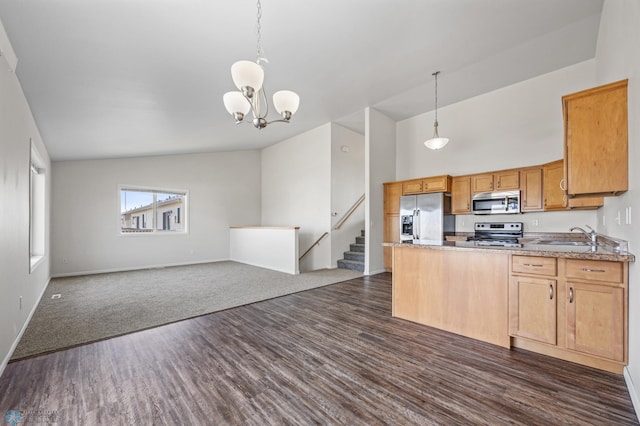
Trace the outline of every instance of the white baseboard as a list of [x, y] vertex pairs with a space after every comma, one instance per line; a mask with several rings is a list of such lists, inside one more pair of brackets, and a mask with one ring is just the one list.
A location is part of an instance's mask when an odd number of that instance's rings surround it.
[[230, 261], [229, 257], [222, 259], [217, 259], [198, 261], [185, 262], [164, 264], [160, 264], [141, 266], [128, 267], [97, 270], [84, 271], [65, 273], [61, 273], [52, 275], [52, 278], [57, 278], [77, 276], [99, 274], [105, 273], [122, 272], [138, 270], [161, 268], [179, 266], [184, 266], [217, 262]]
[[628, 368], [629, 367], [625, 367], [623, 372], [625, 381], [627, 386], [634, 409], [636, 413], [636, 416], [640, 417], [640, 401], [630, 374]]
[[51, 279], [49, 279], [46, 284], [43, 288], [36, 302], [32, 308], [26, 320], [17, 336], [12, 345], [8, 353], [5, 358], [0, 365], [0, 377], [3, 373], [16, 348], [32, 318], [41, 300], [47, 289]]
[[378, 270], [373, 271], [369, 271], [369, 273], [364, 275], [375, 275], [377, 274], [386, 272], [386, 269], [383, 268]]

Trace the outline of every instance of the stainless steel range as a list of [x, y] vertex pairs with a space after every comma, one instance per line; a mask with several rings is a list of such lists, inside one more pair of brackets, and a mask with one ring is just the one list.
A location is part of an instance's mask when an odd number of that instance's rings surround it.
[[474, 241], [476, 245], [483, 246], [520, 247], [522, 246], [519, 242], [519, 238], [523, 237], [523, 222], [476, 222], [474, 226], [475, 233], [473, 237], [469, 237], [467, 241]]

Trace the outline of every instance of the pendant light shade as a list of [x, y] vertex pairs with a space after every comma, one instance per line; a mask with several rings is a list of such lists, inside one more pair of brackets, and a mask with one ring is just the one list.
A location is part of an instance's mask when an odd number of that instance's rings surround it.
[[424, 145], [428, 148], [434, 150], [438, 150], [444, 147], [449, 142], [449, 138], [440, 137], [438, 131], [437, 108], [437, 77], [440, 72], [438, 71], [431, 75], [435, 76], [435, 114], [434, 129], [434, 133], [432, 138], [424, 142]]
[[286, 90], [282, 90], [277, 92], [273, 96], [273, 103], [276, 111], [282, 115], [288, 114], [291, 115], [295, 114], [299, 106], [299, 96], [295, 93], [291, 91]]
[[264, 71], [262, 67], [254, 61], [242, 60], [234, 63], [231, 68], [232, 79], [237, 88], [241, 90], [246, 87], [251, 87], [255, 92], [259, 91], [262, 87], [264, 79]]
[[241, 92], [236, 91], [232, 91], [224, 94], [223, 98], [223, 102], [226, 109], [231, 115], [238, 114], [246, 115], [250, 111], [251, 105], [247, 100], [242, 94]]

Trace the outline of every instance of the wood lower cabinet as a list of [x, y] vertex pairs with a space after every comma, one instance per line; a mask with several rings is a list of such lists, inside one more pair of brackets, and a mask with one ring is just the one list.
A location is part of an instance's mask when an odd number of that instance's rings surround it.
[[623, 262], [557, 258], [557, 271], [552, 264], [553, 258], [512, 255], [509, 295], [509, 331], [514, 346], [602, 369], [620, 374], [627, 361], [628, 333], [627, 306], [628, 264]]
[[512, 276], [510, 282], [510, 305], [509, 309], [510, 321], [510, 334], [554, 345], [557, 343], [557, 293], [556, 289], [557, 281], [552, 279], [518, 276]]
[[[385, 242], [400, 242], [400, 198], [403, 193], [403, 182], [391, 182], [384, 184], [384, 214], [383, 237]], [[392, 271], [392, 247], [383, 247], [384, 257], [384, 261], [385, 269], [390, 272]]]
[[572, 281], [568, 281], [566, 285], [568, 289], [566, 324], [567, 333], [566, 340], [567, 348], [583, 353], [620, 361], [624, 361], [624, 289], [615, 284], [597, 284]]
[[392, 316], [412, 321], [505, 347], [509, 347], [508, 322], [508, 254], [473, 251], [445, 250], [414, 247], [395, 246], [394, 250], [392, 310]]
[[471, 214], [471, 180], [470, 176], [460, 176], [452, 178], [452, 189], [451, 193], [452, 197], [451, 199], [452, 205], [452, 214]]

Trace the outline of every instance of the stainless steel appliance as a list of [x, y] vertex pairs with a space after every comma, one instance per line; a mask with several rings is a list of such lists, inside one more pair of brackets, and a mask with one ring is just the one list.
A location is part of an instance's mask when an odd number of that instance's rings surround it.
[[523, 222], [476, 222], [474, 225], [474, 236], [467, 239], [470, 241], [474, 241], [476, 245], [483, 246], [521, 247], [519, 240], [523, 235]]
[[520, 191], [505, 191], [501, 192], [480, 193], [472, 195], [472, 210], [473, 214], [509, 214], [520, 213]]
[[455, 231], [455, 218], [451, 213], [451, 195], [447, 193], [432, 193], [425, 194], [402, 196], [400, 200], [400, 236], [401, 242], [443, 241], [445, 235], [452, 235]]

